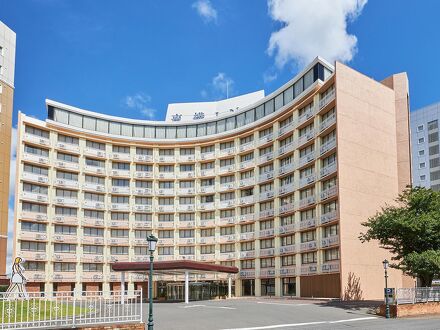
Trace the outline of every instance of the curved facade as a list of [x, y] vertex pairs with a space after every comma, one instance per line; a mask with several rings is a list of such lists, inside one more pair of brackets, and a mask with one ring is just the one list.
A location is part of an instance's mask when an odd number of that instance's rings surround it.
[[[346, 97], [346, 91], [340, 90], [343, 100], [338, 104], [338, 70], [317, 58], [310, 66], [288, 83], [256, 104], [210, 121], [201, 120], [191, 123], [150, 122], [112, 117], [75, 108], [47, 100], [48, 119], [44, 122], [20, 114], [16, 212], [15, 253], [25, 258], [30, 285], [37, 289], [56, 290], [86, 289], [114, 289], [120, 286], [120, 274], [110, 271], [110, 263], [117, 261], [147, 261], [146, 237], [152, 232], [159, 238], [156, 260], [194, 260], [240, 267], [240, 273], [235, 279], [235, 295], [282, 295], [342, 297], [347, 278], [344, 274], [351, 270], [356, 258], [343, 250], [346, 239], [347, 251], [359, 245], [355, 241], [362, 218], [349, 210], [345, 222], [357, 225], [344, 227], [341, 203], [350, 203], [356, 193], [346, 194], [349, 181], [351, 149], [343, 142], [343, 155], [338, 151], [345, 134], [358, 134], [355, 124], [345, 119], [339, 124], [339, 109], [357, 105]], [[373, 80], [373, 86], [382, 98], [365, 97], [377, 107], [378, 116], [394, 126], [393, 140], [386, 146], [392, 154], [390, 162], [376, 169], [380, 175], [395, 178], [384, 182], [384, 193], [363, 205], [369, 212], [381, 205], [377, 200], [391, 200], [401, 176], [397, 167], [399, 156], [396, 152], [396, 110], [393, 90]], [[369, 79], [340, 64], [342, 86], [352, 78], [362, 77], [351, 89]], [[129, 289], [145, 285], [144, 275], [133, 275], [127, 278]], [[171, 275], [156, 278], [160, 286], [181, 279]], [[195, 280], [224, 280], [220, 275], [196, 276]], [[344, 165], [345, 186], [341, 187], [340, 162]], [[375, 248], [373, 255], [381, 259], [385, 253]], [[367, 280], [364, 267], [355, 273]], [[358, 255], [373, 253], [363, 246]], [[371, 193], [369, 186], [359, 192], [365, 196]], [[343, 272], [345, 262], [350, 266]]]

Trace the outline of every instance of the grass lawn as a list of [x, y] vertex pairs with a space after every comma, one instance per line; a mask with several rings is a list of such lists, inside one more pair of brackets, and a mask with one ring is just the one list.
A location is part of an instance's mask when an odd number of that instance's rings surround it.
[[87, 310], [78, 306], [74, 307], [72, 303], [64, 303], [53, 301], [46, 301], [29, 299], [31, 300], [22, 300], [0, 301], [0, 322], [5, 323], [28, 322], [55, 319], [69, 318], [74, 314], [78, 316]]

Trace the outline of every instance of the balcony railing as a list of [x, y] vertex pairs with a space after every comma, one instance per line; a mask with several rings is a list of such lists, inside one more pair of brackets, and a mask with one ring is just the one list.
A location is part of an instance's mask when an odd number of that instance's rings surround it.
[[249, 160], [247, 161], [246, 161], [239, 163], [239, 169], [242, 170], [252, 168], [256, 165], [255, 164], [254, 160]]
[[158, 261], [171, 261], [175, 259], [174, 256], [175, 255], [160, 255], [156, 258], [158, 258]]
[[239, 273], [240, 278], [255, 278], [255, 270], [241, 270]]
[[310, 184], [314, 183], [316, 179], [316, 175], [314, 173], [302, 178], [301, 177], [299, 184], [299, 188], [301, 188]]
[[68, 143], [61, 142], [57, 142], [56, 144], [56, 148], [66, 151], [70, 152], [79, 153], [80, 153], [80, 150], [79, 145], [76, 145]]
[[175, 163], [176, 159], [174, 155], [159, 155], [156, 160], [157, 162], [164, 163]]
[[335, 210], [328, 212], [321, 215], [320, 219], [320, 223], [323, 224], [329, 223], [338, 219], [338, 212]]
[[123, 153], [113, 152], [109, 155], [111, 159], [115, 160], [119, 160], [130, 161], [131, 159], [130, 153]]
[[340, 264], [339, 260], [334, 260], [336, 261], [331, 261], [323, 263], [321, 266], [321, 271], [322, 273], [339, 272], [340, 270]]
[[129, 244], [129, 238], [127, 237], [111, 237], [107, 239], [107, 243], [108, 245], [121, 246], [128, 246]]
[[21, 199], [30, 201], [34, 201], [43, 203], [47, 203], [48, 201], [48, 196], [46, 195], [23, 191], [21, 194]]
[[62, 179], [56, 178], [54, 184], [57, 186], [69, 188], [78, 189], [79, 183], [78, 185], [78, 181], [69, 180], [65, 179]]
[[336, 123], [336, 114], [334, 113], [327, 118], [321, 122], [320, 127], [320, 132], [324, 131], [325, 130], [329, 127]]
[[215, 253], [212, 253], [208, 254], [201, 254], [200, 257], [200, 261], [215, 261]]
[[220, 184], [219, 189], [220, 191], [224, 191], [233, 190], [235, 189], [235, 183], [231, 182], [227, 183]]
[[315, 227], [316, 225], [316, 219], [314, 218], [309, 218], [304, 220], [303, 220], [299, 222], [299, 228], [302, 230]]
[[300, 116], [298, 118], [298, 125], [301, 125], [314, 116], [315, 112], [315, 108], [313, 107], [310, 108], [310, 109], [305, 112]]
[[88, 244], [103, 245], [104, 243], [104, 239], [103, 237], [89, 236], [83, 236], [81, 239], [81, 244]]
[[179, 155], [179, 161], [182, 162], [195, 162], [195, 154], [192, 154], [188, 155]]
[[219, 157], [223, 157], [227, 156], [234, 155], [236, 151], [235, 147], [229, 147], [231, 148], [222, 149], [221, 148], [218, 152]]
[[285, 195], [285, 194], [293, 192], [295, 189], [294, 185], [295, 184], [292, 183], [284, 185], [279, 188], [279, 195]]
[[143, 155], [135, 154], [134, 157], [135, 161], [140, 162], [146, 162], [150, 163], [154, 161], [153, 155]]
[[156, 190], [156, 194], [160, 196], [174, 196], [175, 194], [175, 190], [172, 188], [161, 188]]
[[255, 258], [255, 250], [251, 250], [249, 251], [242, 251], [239, 253], [239, 257], [242, 258]]
[[119, 220], [111, 220], [109, 223], [109, 227], [114, 228], [129, 228], [129, 221]]
[[175, 172], [159, 172], [158, 174], [158, 178], [161, 179], [175, 179]]
[[195, 176], [195, 171], [181, 171], [177, 172], [177, 178], [182, 179], [190, 178], [194, 178]]
[[275, 254], [275, 248], [266, 248], [264, 249], [260, 249], [259, 254], [260, 257], [274, 256]]
[[45, 272], [43, 271], [30, 271], [26, 270], [26, 279], [31, 281], [40, 282], [44, 282], [46, 278]]
[[210, 236], [208, 237], [202, 237], [199, 239], [199, 243], [202, 244], [214, 244], [216, 243], [216, 239], [215, 236]]
[[268, 229], [260, 230], [258, 236], [260, 238], [264, 238], [274, 236], [275, 231], [273, 230], [275, 229], [272, 228]]
[[239, 216], [239, 222], [247, 222], [254, 221], [255, 219], [255, 215], [254, 213], [250, 213], [248, 214], [243, 214]]
[[289, 123], [288, 124], [283, 126], [279, 128], [278, 133], [279, 138], [285, 134], [292, 132], [297, 124], [293, 121]]
[[299, 159], [299, 166], [301, 167], [310, 163], [314, 161], [316, 157], [316, 155], [314, 151], [313, 151], [303, 156]]
[[150, 196], [153, 195], [153, 191], [152, 188], [136, 188], [132, 190], [134, 195], [146, 196]]
[[98, 192], [105, 192], [105, 185], [96, 184], [94, 183], [87, 182], [83, 184], [83, 190]]
[[279, 271], [280, 276], [284, 277], [285, 276], [287, 277], [296, 276], [297, 272], [296, 271], [296, 265], [292, 265], [290, 266], [282, 266]]
[[143, 212], [151, 212], [153, 210], [153, 206], [150, 204], [138, 204], [134, 205], [133, 209], [136, 213], [136, 211]]
[[335, 236], [326, 237], [321, 239], [321, 248], [324, 248], [338, 245], [339, 243], [339, 235], [333, 235]]
[[276, 276], [276, 269], [274, 268], [265, 268], [260, 270], [260, 274], [259, 274], [261, 278], [271, 278]]
[[245, 233], [240, 233], [240, 235], [239, 236], [241, 241], [246, 240], [254, 240], [255, 238], [255, 232], [247, 232]]
[[291, 224], [279, 226], [278, 229], [279, 234], [293, 233], [296, 230], [295, 225], [294, 223]]
[[312, 205], [316, 203], [316, 197], [313, 195], [312, 195], [299, 200], [299, 207], [301, 208], [306, 207]]
[[259, 197], [259, 201], [264, 201], [269, 199], [273, 199], [275, 194], [273, 190], [270, 191], [260, 192]]
[[319, 102], [319, 107], [320, 111], [322, 109], [328, 104], [335, 98], [335, 89], [333, 88], [329, 93], [322, 98], [321, 99]]
[[110, 172], [110, 176], [116, 177], [129, 178], [130, 178], [130, 171], [128, 170], [124, 170], [112, 169]]
[[195, 188], [179, 188], [178, 190], [178, 194], [181, 195], [194, 195], [195, 193]]
[[273, 133], [269, 133], [264, 136], [259, 138], [258, 143], [258, 145], [262, 145], [270, 142], [273, 141], [274, 136]]
[[262, 211], [259, 212], [259, 216], [260, 218], [264, 218], [273, 217], [275, 213], [274, 210], [275, 209], [270, 209]]
[[91, 218], [85, 217], [84, 219], [83, 217], [82, 223], [83, 225], [88, 226], [104, 227], [105, 223], [103, 219]]
[[138, 262], [148, 262], [149, 260], [149, 256], [147, 255], [135, 255], [133, 259], [133, 261]]
[[234, 252], [226, 252], [224, 253], [220, 253], [219, 255], [219, 259], [223, 261], [228, 260], [234, 260], [236, 257], [236, 253]]
[[66, 253], [54, 253], [52, 256], [52, 261], [57, 262], [76, 262], [77, 260], [77, 254], [73, 252], [72, 253], [68, 253], [68, 252]]
[[314, 139], [315, 135], [315, 130], [310, 130], [312, 131], [309, 131], [305, 134], [299, 137], [297, 144], [297, 147], [301, 147], [302, 146], [309, 141]]
[[111, 203], [111, 210], [125, 211], [129, 211], [130, 207], [131, 206], [127, 203]]
[[52, 275], [52, 280], [55, 282], [76, 282], [77, 273], [74, 271], [72, 272], [56, 272], [56, 273]]
[[53, 219], [55, 223], [70, 225], [78, 225], [79, 222], [77, 217], [75, 216], [69, 216], [59, 215], [55, 215], [55, 216]]
[[236, 203], [236, 200], [234, 199], [231, 199], [229, 200], [220, 201], [219, 204], [219, 208], [228, 208], [235, 207]]
[[33, 251], [20, 251], [19, 254], [19, 256], [28, 261], [32, 260], [37, 261], [47, 261], [47, 255], [45, 252]]
[[209, 186], [201, 186], [198, 190], [199, 193], [204, 194], [215, 193], [215, 186], [213, 185]]
[[78, 236], [76, 235], [71, 235], [59, 234], [55, 233], [52, 237], [52, 239], [54, 242], [65, 243], [72, 243], [76, 244], [78, 241]]
[[236, 234], [231, 234], [229, 235], [220, 235], [219, 238], [219, 242], [222, 243], [228, 243], [235, 242], [237, 237]]
[[270, 180], [272, 180], [274, 177], [274, 173], [273, 171], [269, 171], [265, 173], [259, 175], [259, 181], [260, 183], [263, 182]]
[[291, 245], [281, 246], [279, 249], [280, 254], [284, 254], [295, 253], [296, 251], [296, 245], [292, 244], [294, 245]]
[[87, 165], [85, 165], [84, 170], [84, 171], [88, 173], [104, 175], [105, 173], [105, 168], [103, 167], [99, 167]]
[[317, 264], [313, 263], [314, 264], [309, 264], [301, 266], [301, 275], [312, 275], [317, 273]]
[[159, 205], [157, 208], [158, 212], [174, 212], [174, 206], [173, 204], [171, 205]]
[[74, 162], [61, 161], [57, 160], [56, 162], [55, 160], [55, 167], [57, 167], [63, 169], [71, 170], [75, 171], [79, 171], [79, 164]]
[[97, 149], [86, 147], [84, 150], [84, 154], [90, 156], [102, 158], [105, 158], [106, 156], [106, 155], [105, 151]]
[[174, 238], [159, 238], [158, 243], [160, 245], [174, 245]]
[[83, 262], [88, 262], [103, 263], [104, 261], [104, 257], [103, 255], [95, 254], [84, 254], [80, 256], [80, 261]]
[[41, 241], [45, 241], [48, 239], [48, 235], [44, 232], [32, 232], [22, 231], [18, 233], [18, 238], [21, 240], [26, 240]]
[[267, 152], [267, 153], [263, 155], [258, 158], [258, 164], [262, 164], [273, 160], [274, 156], [274, 154], [272, 150], [271, 152]]
[[335, 172], [336, 172], [337, 168], [337, 162], [330, 164], [322, 168], [321, 167], [320, 173], [320, 177], [322, 178], [331, 174]]
[[179, 212], [180, 211], [182, 212], [191, 211], [195, 211], [195, 204], [179, 204], [177, 208]]
[[300, 244], [300, 251], [302, 252], [306, 251], [315, 250], [317, 248], [317, 244], [316, 241], [308, 241], [310, 242], [305, 242]]
[[224, 166], [219, 168], [219, 174], [231, 173], [235, 171], [235, 165], [227, 165], [229, 166]]
[[215, 152], [207, 152], [205, 153], [201, 153], [200, 156], [201, 160], [211, 160], [215, 159]]
[[134, 174], [135, 177], [138, 178], [153, 178], [153, 172], [151, 171], [135, 171]]
[[336, 146], [336, 138], [332, 138], [332, 139], [328, 141], [321, 145], [320, 150], [320, 155], [322, 155], [335, 148]]
[[242, 197], [239, 199], [239, 204], [242, 205], [247, 205], [255, 203], [255, 199], [253, 195], [252, 196], [248, 196]]
[[103, 273], [101, 272], [83, 272], [81, 275], [81, 281], [86, 282], [99, 282], [103, 281]]
[[49, 180], [50, 179], [46, 176], [36, 174], [27, 172], [22, 172], [22, 178], [24, 181], [28, 181], [45, 184], [48, 184]]
[[209, 202], [211, 203], [201, 203], [198, 205], [198, 209], [201, 210], [215, 210], [215, 203], [213, 202]]
[[25, 133], [23, 139], [25, 141], [29, 142], [43, 146], [50, 146], [50, 140], [47, 138], [46, 138], [36, 135], [28, 133]]
[[295, 203], [293, 202], [289, 203], [287, 203], [280, 206], [279, 210], [280, 214], [285, 214], [283, 213], [291, 212], [295, 210]]
[[278, 152], [278, 156], [280, 156], [290, 152], [293, 152], [296, 146], [297, 145], [293, 142], [291, 142], [287, 144], [280, 147], [279, 146]]
[[74, 198], [59, 197], [55, 197], [54, 204], [55, 202], [58, 206], [59, 205], [71, 207], [77, 207], [78, 205], [78, 199]]
[[134, 227], [137, 228], [152, 228], [152, 222], [150, 221], [135, 221], [134, 223]]
[[247, 143], [239, 145], [239, 150], [240, 152], [244, 152], [249, 150], [253, 150], [255, 145], [253, 141]]
[[324, 200], [332, 197], [337, 195], [338, 190], [338, 186], [335, 185], [322, 191], [320, 195], [321, 196], [321, 200]]
[[179, 221], [178, 224], [178, 228], [194, 228], [195, 226], [195, 221]]
[[42, 156], [28, 153], [24, 152], [26, 153], [23, 153], [23, 160], [40, 164], [44, 164], [45, 165], [49, 164], [49, 158], [47, 157]]
[[215, 219], [210, 219], [208, 220], [200, 220], [200, 227], [215, 227]]
[[251, 178], [243, 179], [239, 181], [239, 187], [254, 186], [255, 184], [255, 178], [253, 177]]
[[174, 228], [174, 222], [172, 221], [159, 221], [157, 225], [159, 229], [160, 228], [164, 229], [169, 228]]

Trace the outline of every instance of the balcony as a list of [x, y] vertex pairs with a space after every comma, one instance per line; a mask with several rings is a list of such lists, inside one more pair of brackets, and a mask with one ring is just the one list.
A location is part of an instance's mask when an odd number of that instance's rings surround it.
[[317, 249], [317, 245], [316, 241], [308, 241], [310, 242], [305, 242], [300, 244], [300, 251], [302, 252], [306, 251], [315, 250]]
[[247, 251], [242, 251], [239, 253], [239, 257], [240, 259], [247, 258], [255, 258], [255, 250], [251, 250]]
[[239, 221], [240, 223], [245, 222], [251, 222], [255, 221], [255, 215], [254, 213], [251, 213], [247, 214], [243, 214], [239, 216]]
[[162, 163], [175, 163], [176, 161], [176, 159], [174, 155], [161, 155], [163, 156], [158, 156], [157, 161], [157, 162]]
[[336, 172], [337, 168], [337, 162], [330, 164], [322, 168], [321, 167], [320, 173], [320, 177], [322, 178], [327, 176]]
[[273, 217], [275, 212], [274, 213], [274, 209], [269, 209], [261, 211], [259, 213], [259, 218], [263, 219], [266, 218]]
[[76, 153], [80, 153], [80, 150], [79, 145], [76, 145], [68, 143], [61, 142], [57, 142], [55, 146], [56, 146], [57, 149], [60, 149], [64, 151]]
[[105, 192], [105, 185], [96, 184], [94, 183], [87, 182], [83, 184], [83, 190], [97, 192]]
[[253, 204], [255, 203], [255, 199], [253, 195], [249, 196], [241, 197], [239, 200], [239, 204], [242, 205], [246, 205]]
[[158, 258], [158, 261], [170, 261], [175, 260], [175, 259], [174, 255], [160, 255], [156, 258]]
[[46, 276], [44, 271], [30, 271], [26, 270], [26, 279], [27, 281], [36, 282], [45, 282]]
[[130, 178], [130, 171], [128, 170], [124, 170], [112, 169], [109, 175], [113, 177]]
[[219, 256], [219, 260], [224, 261], [228, 260], [232, 260], [236, 259], [236, 253], [234, 252], [228, 252], [230, 253], [225, 252], [227, 253], [220, 253]]
[[322, 273], [326, 273], [339, 272], [340, 270], [340, 264], [339, 260], [334, 260], [336, 261], [331, 261], [323, 263], [321, 266], [321, 271]]
[[272, 142], [274, 137], [273, 133], [269, 133], [264, 136], [259, 138], [258, 142], [258, 146], [259, 146]]
[[77, 262], [77, 254], [73, 252], [71, 253], [54, 253], [52, 256], [52, 261], [57, 262]]
[[149, 260], [149, 256], [147, 255], [135, 255], [133, 259], [134, 262], [148, 262]]
[[215, 236], [210, 236], [208, 237], [202, 237], [199, 239], [199, 243], [202, 244], [214, 244], [216, 243], [216, 239]]
[[299, 167], [302, 167], [308, 164], [313, 162], [315, 160], [316, 156], [314, 151], [313, 151], [303, 156], [299, 159]]
[[74, 189], [78, 189], [79, 186], [78, 181], [69, 180], [65, 179], [61, 179], [57, 178], [58, 179], [55, 179], [54, 185], [61, 187], [69, 188]]
[[36, 135], [28, 133], [24, 133], [23, 140], [27, 142], [28, 142], [42, 146], [50, 146], [50, 140], [47, 138], [46, 138]]
[[240, 233], [239, 236], [240, 241], [254, 240], [256, 235], [255, 236], [255, 232], [246, 232], [244, 233]]
[[258, 164], [261, 164], [272, 161], [274, 157], [274, 153], [272, 151], [267, 153], [263, 155], [261, 155], [258, 159]]
[[339, 245], [339, 235], [335, 235], [333, 236], [325, 237], [321, 239], [321, 248], [325, 248]]
[[52, 237], [52, 240], [55, 242], [60, 243], [64, 243], [77, 244], [78, 240], [78, 236], [76, 234], [74, 235], [67, 235], [55, 233]]
[[75, 171], [79, 171], [79, 164], [74, 162], [61, 161], [57, 160], [56, 162], [55, 160], [55, 167], [63, 169]]
[[225, 191], [234, 190], [235, 188], [235, 183], [231, 182], [227, 183], [220, 184], [219, 189], [219, 191]]
[[215, 210], [215, 203], [213, 202], [209, 202], [211, 203], [200, 203], [198, 206], [198, 210]]
[[213, 168], [209, 168], [211, 169], [206, 169], [200, 170], [200, 176], [203, 177], [214, 177], [215, 175], [215, 169]]
[[293, 152], [296, 146], [293, 141], [289, 143], [284, 145], [280, 147], [279, 146], [278, 152], [278, 156], [281, 156], [288, 153]]
[[112, 203], [110, 204], [110, 208], [111, 210], [120, 211], [129, 211], [130, 207], [131, 206], [127, 203]]
[[233, 217], [229, 217], [221, 218], [219, 219], [219, 223], [218, 223], [220, 226], [225, 225], [235, 224], [236, 222], [236, 221], [235, 217], [231, 216]]
[[99, 282], [103, 281], [104, 277], [102, 272], [83, 272], [81, 276], [81, 281], [84, 282]]
[[134, 227], [138, 229], [144, 229], [148, 228], [151, 229], [152, 227], [152, 222], [150, 221], [135, 221], [134, 223]]
[[177, 172], [177, 177], [178, 179], [195, 178], [196, 174], [195, 176], [195, 171], [181, 171]]
[[249, 278], [255, 278], [255, 270], [241, 270], [239, 273], [239, 277], [244, 279]]
[[215, 227], [216, 223], [215, 224], [215, 219], [208, 219], [206, 220], [200, 220], [200, 227]]
[[103, 219], [91, 218], [86, 217], [81, 221], [82, 225], [89, 226], [100, 227], [104, 227], [105, 224]]
[[254, 142], [252, 141], [250, 142], [248, 142], [244, 144], [241, 144], [239, 147], [239, 151], [241, 152], [245, 152], [251, 150], [253, 150], [255, 146]]
[[131, 161], [131, 158], [130, 153], [123, 153], [114, 152], [110, 153], [110, 159], [114, 160]]
[[314, 183], [316, 179], [316, 177], [315, 173], [313, 173], [305, 177], [301, 178], [300, 177], [299, 188], [302, 188], [306, 186]]
[[328, 127], [330, 127], [336, 123], [336, 115], [334, 112], [333, 114], [329, 116], [329, 117], [322, 121], [319, 127], [320, 131], [321, 132], [325, 131]]
[[320, 195], [321, 199], [321, 201], [328, 199], [337, 195], [338, 191], [338, 186], [335, 185], [322, 191]]
[[295, 232], [295, 224], [293, 223], [291, 224], [283, 225], [279, 227], [278, 226], [278, 230], [279, 234], [284, 234], [291, 233]]
[[292, 244], [294, 245], [290, 245], [282, 246], [279, 248], [279, 253], [282, 254], [289, 254], [296, 253], [296, 245]]
[[84, 254], [80, 256], [80, 261], [83, 262], [104, 263], [104, 257], [103, 255], [95, 254]]
[[178, 224], [178, 228], [184, 228], [182, 229], [189, 228], [194, 228], [195, 226], [195, 221], [179, 221]]
[[47, 236], [46, 232], [32, 232], [20, 231], [17, 236], [21, 240], [43, 241], [47, 241]]
[[282, 266], [279, 271], [280, 276], [283, 277], [293, 277], [297, 275], [296, 269], [296, 265], [292, 265], [290, 266]]
[[237, 237], [236, 236], [235, 234], [230, 234], [232, 235], [220, 235], [219, 238], [219, 243], [233, 243], [235, 242]]
[[145, 162], [152, 163], [153, 161], [153, 156], [151, 155], [147, 155], [135, 154], [134, 156], [134, 160], [137, 162]]
[[215, 255], [216, 254], [213, 253], [209, 254], [201, 254], [200, 257], [200, 261], [214, 261], [216, 260]]
[[21, 194], [21, 199], [31, 201], [39, 202], [43, 203], [47, 203], [48, 201], [48, 196], [46, 195], [23, 191]]
[[316, 197], [313, 195], [306, 197], [299, 200], [299, 207], [302, 208], [310, 206], [315, 204], [316, 202]]
[[335, 89], [333, 88], [329, 93], [322, 98], [321, 99], [319, 102], [319, 108], [320, 110], [324, 108], [327, 105], [333, 100], [334, 100], [335, 96]]
[[276, 276], [276, 269], [274, 268], [263, 268], [265, 269], [261, 269], [259, 273], [260, 278], [272, 278]]
[[186, 211], [190, 212], [195, 211], [195, 204], [179, 204], [177, 207], [178, 211], [181, 212], [188, 212]]
[[336, 138], [333, 138], [321, 145], [320, 150], [320, 154], [321, 156], [328, 152], [336, 147]]
[[78, 199], [74, 198], [59, 197], [55, 197], [54, 202], [55, 204], [63, 206], [72, 207], [77, 207], [78, 205]]
[[260, 201], [265, 201], [271, 199], [275, 198], [274, 197], [274, 191], [272, 190], [270, 191], [260, 192], [259, 197], [259, 201], [262, 202]]
[[106, 154], [105, 151], [99, 149], [89, 148], [91, 147], [86, 147], [84, 150], [84, 154], [87, 156], [89, 156], [101, 158], [106, 158]]
[[159, 221], [157, 225], [159, 227], [157, 228], [164, 229], [170, 229], [174, 228], [174, 221]]
[[173, 196], [175, 195], [175, 191], [174, 188], [161, 188], [156, 190], [156, 194], [160, 196]]
[[188, 155], [179, 155], [179, 162], [195, 162], [195, 154], [190, 154]]
[[322, 214], [320, 218], [320, 223], [323, 224], [329, 223], [337, 220], [338, 218], [338, 213], [336, 210], [332, 210], [332, 211]]
[[298, 118], [298, 126], [301, 125], [306, 122], [314, 116], [315, 112], [315, 111], [314, 107], [312, 107], [309, 109], [300, 116]]
[[23, 160], [26, 161], [39, 164], [48, 165], [49, 163], [49, 158], [47, 157], [42, 156], [28, 153], [24, 152], [26, 153], [23, 153]]
[[36, 174], [28, 172], [22, 172], [22, 176], [21, 177], [23, 181], [28, 181], [37, 183], [48, 184], [49, 180], [50, 179], [46, 176]]
[[301, 275], [313, 275], [317, 273], [317, 264], [315, 263], [311, 264], [308, 264], [301, 266]]
[[248, 160], [250, 161], [246, 161], [239, 163], [239, 170], [244, 170], [252, 168], [256, 165], [255, 164], [254, 160]]
[[56, 215], [54, 218], [54, 222], [59, 224], [72, 225], [78, 225], [79, 222], [77, 217], [75, 216], [70, 216]]
[[47, 255], [45, 252], [33, 251], [19, 251], [19, 256], [28, 261], [32, 260], [35, 261], [47, 261]]
[[174, 245], [174, 238], [159, 238], [158, 243], [159, 246], [166, 245], [164, 246]]
[[259, 175], [259, 183], [261, 183], [269, 180], [273, 180], [274, 176], [274, 172], [273, 171], [269, 171]]
[[296, 123], [293, 121], [281, 127], [280, 125], [278, 132], [278, 137], [281, 137], [286, 134], [291, 132], [295, 129]]
[[272, 228], [268, 229], [260, 230], [258, 236], [260, 238], [264, 238], [274, 236], [275, 231], [273, 230], [275, 229]]
[[194, 195], [195, 193], [195, 188], [179, 188], [178, 190], [178, 194], [181, 195]]
[[214, 160], [215, 158], [215, 152], [208, 152], [204, 153], [201, 153], [200, 155], [200, 159], [203, 160]]
[[152, 206], [151, 204], [138, 204], [133, 206], [133, 211], [142, 212], [152, 212], [153, 207]]
[[57, 272], [51, 276], [54, 282], [76, 282], [76, 277], [77, 273], [74, 271], [72, 272]]
[[153, 195], [153, 190], [150, 188], [136, 188], [132, 190], [132, 192], [134, 195], [143, 196], [149, 196]]
[[148, 246], [148, 242], [146, 238], [135, 238], [134, 241], [134, 245], [139, 246]]
[[99, 167], [87, 165], [84, 166], [84, 171], [89, 174], [94, 174], [105, 175], [105, 168], [103, 167]]
[[307, 218], [309, 219], [305, 219], [299, 222], [299, 228], [300, 230], [304, 230], [310, 228], [316, 227], [316, 219], [314, 218]]
[[135, 171], [134, 174], [135, 178], [153, 178], [153, 172], [149, 171]]
[[[129, 259], [129, 255], [110, 255], [109, 261], [112, 263], [119, 262], [128, 262], [130, 258]], [[120, 274], [119, 275], [120, 277]]]
[[231, 208], [235, 207], [236, 203], [236, 200], [234, 199], [230, 199], [232, 200], [228, 200], [220, 201], [219, 204], [219, 208], [223, 208], [221, 209], [227, 208]]
[[104, 245], [104, 239], [103, 237], [89, 236], [83, 236], [81, 239], [81, 244], [87, 244], [100, 245]]
[[295, 206], [294, 202], [290, 202], [292, 203], [287, 203], [280, 206], [279, 211], [280, 214], [288, 213], [289, 212], [293, 212], [295, 210]]
[[221, 149], [219, 150], [218, 155], [220, 157], [224, 157], [228, 156], [233, 155], [237, 152], [236, 151], [235, 147], [230, 147], [232, 148]]
[[249, 186], [254, 186], [255, 184], [255, 178], [253, 177], [251, 178], [243, 179], [239, 181], [239, 187], [241, 188]]
[[175, 178], [175, 173], [173, 172], [159, 172], [158, 174], [158, 178], [161, 179], [167, 179], [174, 180]]
[[108, 225], [112, 228], [129, 228], [129, 221], [119, 220], [111, 220]]
[[119, 246], [128, 246], [129, 244], [129, 237], [111, 237], [107, 239], [107, 243], [108, 245]]
[[309, 131], [305, 134], [299, 137], [297, 144], [297, 147], [301, 147], [302, 146], [308, 142], [314, 139], [315, 135], [315, 131], [314, 130], [310, 130], [312, 131]]
[[284, 185], [279, 188], [278, 193], [281, 196], [292, 192], [296, 189], [295, 188], [293, 183], [288, 184]]
[[278, 175], [283, 175], [294, 171], [296, 167], [294, 163], [290, 163], [279, 167], [278, 171]]
[[259, 254], [260, 257], [274, 256], [275, 254], [275, 248], [266, 248], [264, 249], [260, 249]]
[[104, 210], [105, 209], [105, 205], [104, 202], [101, 202], [89, 200], [84, 200], [83, 204], [83, 208], [92, 209], [100, 210]]
[[229, 166], [224, 166], [219, 168], [219, 174], [222, 174], [231, 173], [235, 171], [235, 165], [227, 165]]

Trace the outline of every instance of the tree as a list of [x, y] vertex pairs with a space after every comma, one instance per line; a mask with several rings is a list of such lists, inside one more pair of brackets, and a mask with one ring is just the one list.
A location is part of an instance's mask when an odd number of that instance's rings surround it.
[[420, 187], [408, 187], [396, 198], [396, 205], [386, 205], [376, 215], [369, 218], [366, 222], [361, 224], [369, 229], [359, 237], [363, 243], [372, 240], [378, 240], [381, 247], [390, 251], [393, 255], [389, 266], [401, 270], [408, 275], [420, 277], [422, 286], [430, 286], [434, 277], [440, 275], [440, 192]]

